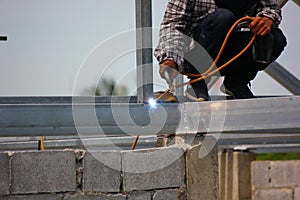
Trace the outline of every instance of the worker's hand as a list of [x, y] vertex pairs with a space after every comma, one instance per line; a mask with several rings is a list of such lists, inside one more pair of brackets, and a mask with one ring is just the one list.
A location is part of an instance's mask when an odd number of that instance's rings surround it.
[[264, 17], [254, 17], [253, 21], [251, 22], [249, 28], [250, 26], [251, 31], [255, 34], [259, 35], [260, 36], [264, 36], [268, 34], [271, 30], [272, 24], [273, 26], [273, 22], [270, 18]]
[[164, 61], [160, 64], [160, 68], [159, 73], [161, 77], [161, 78], [166, 79], [165, 75], [165, 71], [167, 72], [170, 78], [174, 80], [177, 76], [180, 73], [177, 70], [177, 65], [174, 61], [170, 60], [166, 60]]
[[168, 84], [171, 91], [173, 92], [175, 89], [174, 83], [174, 79], [176, 78], [179, 73], [177, 70], [177, 65], [174, 61], [170, 60], [165, 60], [164, 62], [160, 64], [160, 69], [159, 71], [161, 78], [165, 79]]

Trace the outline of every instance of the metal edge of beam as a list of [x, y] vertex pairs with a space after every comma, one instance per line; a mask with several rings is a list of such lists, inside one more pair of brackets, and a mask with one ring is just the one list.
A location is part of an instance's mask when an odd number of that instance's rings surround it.
[[76, 97], [68, 96], [3, 96], [1, 97], [0, 98], [0, 105], [3, 104], [14, 104], [12, 105], [19, 104], [71, 104], [73, 100], [73, 102], [92, 102], [96, 104], [101, 104], [122, 103], [135, 103], [136, 105], [137, 100], [137, 96], [80, 96]]
[[[90, 136], [81, 138], [77, 136], [66, 137], [66, 136], [50, 136], [44, 138], [45, 146], [49, 149], [79, 148], [115, 149], [128, 149], [132, 144], [135, 138], [134, 136], [118, 137], [100, 137]], [[225, 134], [218, 139], [217, 143], [220, 149], [238, 149], [242, 150], [244, 146], [245, 147], [250, 148], [254, 145], [260, 145], [266, 148], [270, 146], [286, 144], [300, 144], [300, 134], [264, 134], [257, 135], [252, 134], [248, 135], [240, 134], [235, 134], [229, 135]], [[0, 140], [0, 150], [11, 150], [36, 149], [38, 145], [39, 137], [19, 137], [6, 139], [2, 137]], [[158, 137], [158, 136], [140, 136], [137, 148], [155, 147]], [[189, 137], [195, 137], [193, 134]], [[228, 135], [231, 139], [226, 138]]]
[[[63, 149], [70, 148], [74, 149], [78, 148], [83, 149], [87, 149], [110, 150], [130, 150], [132, 144], [135, 138], [136, 137], [120, 137], [98, 138], [79, 138], [69, 139], [49, 140], [45, 140], [44, 144], [46, 149]], [[33, 141], [22, 141], [0, 142], [0, 151], [15, 150], [36, 150], [38, 146], [38, 140]], [[142, 149], [146, 148], [155, 147], [157, 139], [157, 136], [141, 136], [138, 141], [136, 149]]]
[[[49, 140], [45, 140], [45, 145], [46, 149], [64, 149], [68, 148], [75, 149], [79, 148], [81, 149], [114, 150], [129, 150], [135, 138], [136, 137], [112, 137], [108, 138], [81, 138], [67, 139]], [[220, 139], [217, 144], [219, 150], [230, 149], [237, 151], [250, 151], [269, 152], [270, 149], [273, 153], [275, 148], [280, 153], [284, 149], [284, 152], [297, 152], [300, 148], [300, 137], [292, 140], [287, 141], [281, 140], [282, 141], [275, 140], [271, 137], [266, 140], [265, 138], [257, 138], [254, 142], [252, 139], [252, 143], [248, 143], [244, 141], [235, 141], [225, 142]], [[0, 142], [0, 151], [17, 150], [36, 150], [38, 147], [38, 140], [33, 140], [29, 141], [20, 141]], [[137, 145], [136, 149], [152, 148], [156, 146], [157, 140], [157, 136], [141, 136]]]
[[295, 143], [293, 144], [280, 144], [262, 145], [258, 144], [260, 145], [255, 144], [251, 145], [219, 145], [218, 147], [220, 151], [224, 150], [241, 151], [251, 152], [259, 154], [266, 153], [291, 153], [295, 152], [299, 153], [300, 151], [300, 145], [299, 143]]
[[300, 145], [299, 143], [296, 143], [292, 144], [266, 144], [268, 145], [264, 144], [260, 144], [244, 145], [233, 145], [233, 150], [243, 150], [260, 149], [267, 149], [284, 148], [295, 148], [300, 149]]
[[227, 139], [223, 137], [222, 136], [226, 136], [227, 134], [222, 135], [218, 140], [217, 143], [222, 146], [223, 145], [243, 145], [262, 144], [266, 144], [264, 145], [271, 144], [285, 144], [296, 143], [300, 143], [300, 135], [294, 134], [289, 134], [283, 133], [279, 135], [277, 134], [268, 134], [267, 133], [268, 137], [261, 137], [261, 135], [253, 134], [247, 136], [249, 137], [240, 137], [246, 135], [244, 134], [232, 134], [232, 138], [231, 139]]

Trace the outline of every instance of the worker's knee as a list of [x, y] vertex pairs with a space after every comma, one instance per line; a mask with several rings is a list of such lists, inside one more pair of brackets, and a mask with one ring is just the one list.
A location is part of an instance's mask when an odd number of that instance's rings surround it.
[[226, 34], [234, 22], [235, 22], [235, 18], [234, 14], [230, 11], [226, 9], [222, 8], [218, 8], [212, 13], [206, 17], [205, 17], [201, 23], [196, 29], [194, 33], [195, 37], [195, 41], [196, 39], [205, 49], [210, 43], [210, 46], [219, 46], [220, 44], [223, 40]]
[[272, 28], [271, 34], [272, 34], [274, 39], [273, 48], [273, 61], [276, 60], [283, 51], [285, 47], [287, 44], [287, 40], [282, 31], [278, 28], [274, 28], [273, 30]]
[[205, 30], [209, 32], [213, 32], [219, 35], [224, 35], [230, 28], [235, 21], [236, 19], [233, 13], [227, 9], [221, 8], [219, 8], [205, 18], [201, 24], [201, 27], [200, 27], [202, 31]]
[[227, 28], [227, 29], [231, 27], [234, 22], [236, 21], [236, 17], [235, 16], [230, 10], [223, 8], [219, 8], [215, 10], [216, 11], [212, 14], [213, 16], [213, 20], [217, 22], [216, 24], [222, 28]]

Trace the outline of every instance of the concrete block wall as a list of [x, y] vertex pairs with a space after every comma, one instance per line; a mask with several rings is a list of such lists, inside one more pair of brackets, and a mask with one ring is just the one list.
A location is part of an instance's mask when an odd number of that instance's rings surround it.
[[9, 183], [10, 185], [9, 178], [9, 158], [8, 154], [0, 153], [0, 164], [1, 168], [0, 173], [0, 195], [4, 195], [9, 194]]
[[234, 151], [223, 151], [219, 153], [219, 178], [220, 182], [219, 187], [219, 194], [220, 200], [250, 200], [252, 195], [251, 190], [251, 163], [256, 160], [256, 155], [250, 152]]
[[269, 200], [267, 199], [274, 200], [300, 200], [300, 160], [296, 160], [292, 161], [258, 161], [252, 162], [251, 168], [252, 174], [252, 199], [255, 200]]
[[[10, 152], [4, 153], [0, 153], [0, 200], [20, 200], [20, 199], [33, 200], [41, 199], [46, 200], [116, 200], [187, 200], [202, 200], [192, 195], [188, 195], [186, 176], [187, 166], [186, 162], [190, 162], [186, 157], [189, 151], [184, 148], [174, 147], [162, 148], [132, 151], [88, 152], [80, 150], [52, 151]], [[201, 189], [201, 185], [197, 185], [200, 187], [188, 186], [191, 188]], [[217, 186], [211, 186], [215, 193]], [[203, 163], [196, 161], [200, 164], [199, 169]], [[208, 178], [213, 175], [207, 174]], [[216, 200], [216, 198], [210, 198], [209, 199]], [[194, 158], [193, 162], [198, 159]], [[151, 171], [151, 168], [156, 169]], [[192, 185], [195, 183], [188, 183]]]
[[66, 151], [64, 152], [21, 152], [15, 153], [11, 156], [10, 163], [10, 168], [11, 184], [10, 191], [12, 194], [43, 193], [51, 191], [52, 192], [61, 192], [76, 191], [76, 170], [75, 153], [70, 151]]

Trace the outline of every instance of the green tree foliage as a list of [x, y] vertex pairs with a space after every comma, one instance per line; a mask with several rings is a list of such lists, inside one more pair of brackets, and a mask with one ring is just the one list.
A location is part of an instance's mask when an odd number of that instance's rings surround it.
[[256, 159], [259, 160], [300, 160], [300, 153], [269, 153], [265, 154], [257, 154]]
[[102, 78], [98, 86], [96, 87], [89, 88], [84, 91], [84, 94], [90, 95], [101, 96], [123, 96], [128, 94], [128, 90], [126, 86], [122, 85], [116, 85], [116, 81], [114, 79], [110, 78]]

